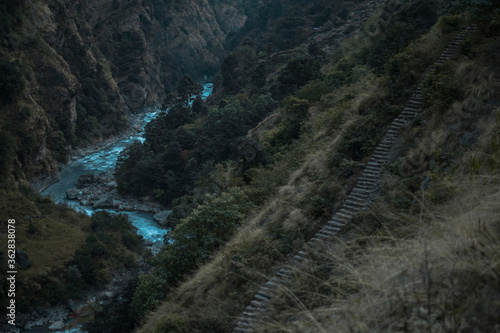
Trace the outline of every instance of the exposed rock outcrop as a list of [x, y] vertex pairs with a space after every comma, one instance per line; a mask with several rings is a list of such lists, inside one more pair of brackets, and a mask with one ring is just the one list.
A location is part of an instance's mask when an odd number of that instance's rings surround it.
[[159, 225], [164, 226], [169, 226], [168, 223], [168, 219], [171, 214], [174, 211], [170, 210], [165, 210], [157, 213], [153, 216], [155, 220]]

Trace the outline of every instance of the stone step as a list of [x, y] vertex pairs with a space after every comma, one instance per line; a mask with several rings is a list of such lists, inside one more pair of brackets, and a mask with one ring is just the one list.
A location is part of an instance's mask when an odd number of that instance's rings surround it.
[[300, 261], [305, 261], [305, 257], [304, 257], [300, 255], [296, 255], [295, 254], [294, 259]]
[[376, 182], [378, 182], [380, 175], [376, 174], [371, 174], [368, 172], [363, 172], [363, 173], [359, 179], [357, 180], [366, 180]]
[[[268, 281], [264, 284], [267, 285], [268, 287], [272, 287], [274, 288], [279, 287], [279, 285], [272, 281]], [[304, 260], [304, 258], [300, 258], [300, 260]], [[296, 259], [298, 256], [293, 257]]]
[[[351, 192], [348, 198], [349, 201], [354, 201], [358, 203], [358, 205], [365, 206], [366, 206], [367, 201], [369, 194], [357, 193]], [[340, 217], [337, 217], [335, 220], [340, 223], [346, 223], [349, 221], [345, 219], [343, 221]]]
[[378, 181], [370, 179], [361, 179], [363, 180], [358, 180], [356, 184], [359, 185], [367, 185], [374, 186], [378, 185]]
[[385, 133], [390, 134], [398, 134], [400, 131], [396, 129], [391, 129], [391, 128]]
[[283, 279], [287, 279], [291, 277], [292, 276], [288, 273], [284, 273], [279, 271], [277, 273], [276, 271], [276, 276], [277, 276]]
[[390, 128], [389, 126], [388, 132], [391, 132], [392, 131], [396, 133], [397, 134], [401, 132], [403, 126], [399, 124], [391, 123]]
[[367, 166], [375, 166], [373, 167], [381, 166], [384, 164], [379, 162], [373, 161], [369, 161], [367, 164]]
[[404, 111], [398, 116], [403, 117], [409, 116], [413, 117], [417, 115], [421, 110], [422, 109], [415, 110], [405, 109], [405, 111]]
[[357, 181], [365, 181], [374, 183], [378, 183], [379, 181], [380, 175], [367, 174], [363, 173], [358, 179]]
[[387, 144], [392, 144], [392, 142], [388, 140], [394, 140], [399, 136], [395, 133], [386, 133], [383, 140], [382, 139], [382, 143]]
[[343, 205], [346, 205], [350, 207], [355, 207], [358, 211], [365, 207], [365, 204], [361, 202], [357, 201], [359, 202], [349, 201], [347, 204], [347, 202]]
[[409, 111], [412, 112], [417, 112], [421, 111], [421, 108], [419, 107], [411, 107], [407, 106], [407, 108], [406, 106], [401, 114], [405, 114], [404, 113]]
[[354, 186], [360, 189], [364, 189], [366, 190], [371, 191], [376, 187], [375, 184], [376, 183], [359, 182]]
[[[255, 321], [255, 319], [251, 319], [243, 318], [237, 323], [238, 327], [251, 328], [252, 328], [256, 325], [251, 322], [252, 321]], [[250, 321], [248, 321], [249, 319]]]
[[275, 292], [274, 286], [271, 286], [263, 285], [260, 290], [261, 291], [264, 293], [266, 293], [270, 295], [273, 295]]
[[373, 192], [377, 187], [373, 185], [363, 184], [358, 185], [356, 186], [360, 189], [363, 189], [367, 191]]
[[385, 163], [388, 159], [388, 157], [386, 156], [372, 156], [370, 159], [370, 161]]
[[244, 314], [245, 316], [252, 317], [257, 317], [261, 315], [262, 314], [266, 313], [267, 310], [263, 308], [259, 308], [252, 306], [254, 305], [250, 305], [245, 309]]
[[341, 223], [346, 224], [348, 223], [350, 219], [346, 218], [336, 215], [331, 219], [334, 221]]
[[269, 298], [267, 298], [259, 294], [256, 294], [254, 297], [254, 299], [264, 302], [270, 301], [269, 300]]
[[266, 306], [267, 304], [267, 300], [266, 302], [262, 302], [255, 300], [253, 300], [249, 303], [253, 306], [257, 308], [262, 308]]
[[407, 103], [407, 105], [415, 105], [420, 106], [422, 102], [422, 100], [413, 99], [411, 98]]
[[380, 144], [375, 148], [374, 152], [378, 152], [377, 151], [388, 153], [392, 148], [392, 146], [387, 144]]
[[360, 188], [354, 188], [352, 191], [352, 192], [361, 194], [370, 195], [373, 191]]
[[341, 210], [344, 214], [348, 214], [352, 215], [356, 214], [359, 210], [359, 209], [348, 207], [344, 205]]
[[395, 124], [397, 124], [402, 127], [406, 126], [408, 122], [402, 119], [396, 118], [395, 118], [392, 123]]
[[390, 143], [382, 142], [381, 141], [377, 147], [378, 149], [378, 147], [388, 149], [392, 149], [392, 144]]
[[316, 235], [321, 234], [327, 235], [328, 237], [333, 236], [335, 236], [337, 234], [338, 230], [333, 230], [323, 229], [324, 227], [323, 228], [319, 230], [316, 234]]
[[336, 227], [343, 228], [341, 227], [345, 226], [345, 223], [341, 223], [333, 220], [331, 220], [327, 222], [327, 225], [330, 225]]
[[324, 225], [322, 229], [323, 231], [323, 229], [331, 232], [336, 234], [337, 233], [342, 229], [338, 227], [333, 227], [326, 225]]
[[383, 144], [388, 144], [392, 145], [395, 140], [397, 136], [390, 134], [386, 134], [384, 137], [384, 139], [382, 141]]
[[379, 172], [376, 173], [371, 171], [364, 171], [361, 176], [358, 180], [364, 180], [379, 181], [379, 180], [381, 173]]
[[337, 214], [342, 217], [346, 218], [347, 219], [351, 219], [352, 217], [352, 215], [347, 212], [343, 211], [345, 212], [342, 212], [343, 209], [341, 209]]
[[279, 271], [280, 272], [284, 274], [286, 274], [291, 275], [293, 272], [293, 268], [282, 267]]
[[315, 247], [318, 242], [322, 242], [324, 240], [314, 237], [312, 237], [307, 244], [310, 247]]
[[265, 298], [270, 299], [272, 298], [272, 295], [268, 292], [261, 289], [256, 295], [256, 296], [258, 295]]
[[365, 168], [362, 173], [362, 175], [372, 176], [376, 177], [380, 176], [381, 172], [381, 169], [373, 168]]
[[371, 165], [369, 166], [367, 165], [364, 170], [364, 171], [368, 171], [374, 173], [380, 173], [381, 171], [381, 167], [377, 166], [373, 166]]
[[318, 238], [319, 238], [329, 241], [333, 235], [329, 234], [321, 233], [323, 232], [319, 232], [314, 235]]
[[413, 114], [401, 114], [399, 117], [398, 115], [399, 119], [412, 120], [414, 117], [415, 119], [416, 114], [415, 113]]
[[377, 147], [374, 151], [374, 155], [375, 155], [386, 158], [388, 157], [390, 153], [390, 149], [389, 148], [381, 147]]
[[[276, 276], [273, 277], [269, 280], [272, 281], [276, 283], [277, 284], [281, 284], [285, 282], [286, 281]], [[301, 252], [303, 251], [298, 251]]]

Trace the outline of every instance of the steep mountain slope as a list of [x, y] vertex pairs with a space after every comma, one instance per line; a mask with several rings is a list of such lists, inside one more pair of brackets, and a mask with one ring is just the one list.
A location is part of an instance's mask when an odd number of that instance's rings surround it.
[[37, 188], [42, 188], [66, 161], [73, 148], [95, 142], [119, 133], [126, 128], [126, 115], [159, 105], [181, 76], [187, 73], [199, 81], [212, 76], [224, 53], [223, 43], [227, 34], [238, 29], [258, 4], [246, 5], [241, 1], [152, 1], [56, 1], [31, 0], [27, 1], [8, 1], [2, 4], [2, 42], [0, 50], [2, 72], [11, 73], [1, 80], [5, 89], [0, 126], [3, 151], [2, 175], [12, 181], [27, 179]]
[[[447, 50], [447, 46], [468, 23], [459, 16], [442, 16], [431, 30], [421, 34], [415, 33], [414, 25], [394, 15], [387, 25], [387, 10], [382, 10], [367, 21], [359, 34], [343, 41], [317, 76], [313, 48], [304, 47], [259, 59], [268, 74], [261, 87], [249, 76], [234, 76], [234, 97], [225, 96], [225, 102], [208, 110], [209, 114], [251, 105], [256, 95], [273, 91], [274, 98], [285, 97], [269, 117], [247, 133], [247, 138], [257, 141], [266, 153], [268, 165], [254, 165], [244, 171], [228, 163], [210, 171], [221, 191], [205, 200], [192, 196], [177, 202], [176, 208], [199, 207], [185, 219], [180, 221], [173, 235], [176, 242], [162, 250], [155, 263], [156, 269], [144, 276], [134, 297], [136, 302], [155, 306], [158, 296], [165, 301], [146, 317], [140, 332], [231, 332], [247, 307], [247, 321], [238, 327], [240, 332], [309, 331], [362, 331], [375, 327], [381, 330], [439, 330], [480, 327], [490, 329], [498, 324], [494, 314], [499, 305], [496, 296], [488, 298], [491, 309], [481, 308], [480, 290], [491, 290], [491, 294], [498, 295], [498, 219], [493, 216], [498, 207], [481, 194], [481, 181], [468, 183], [476, 172], [497, 183], [498, 167], [498, 30], [498, 19], [480, 25], [478, 34]], [[382, 184], [370, 197], [376, 201], [373, 211], [358, 213], [346, 229], [329, 243], [305, 257], [300, 251], [314, 234], [325, 239], [337, 229], [321, 229], [342, 206], [350, 194], [371, 186], [363, 170], [372, 171], [375, 165], [386, 170], [381, 174]], [[457, 219], [476, 211], [467, 207], [459, 214], [447, 210], [449, 201], [469, 201], [472, 195], [476, 204], [488, 202], [481, 220], [486, 217], [488, 226], [474, 229], [474, 219], [455, 229], [443, 212]], [[452, 253], [452, 262], [445, 254], [428, 255], [420, 234], [440, 236], [449, 231], [445, 252], [463, 241], [478, 247]], [[303, 267], [297, 263], [297, 272], [279, 271], [283, 275], [292, 275], [292, 285], [278, 288], [269, 308], [261, 310], [262, 300], [272, 288], [259, 292], [262, 285], [279, 284], [278, 278], [270, 279], [282, 265], [296, 257]], [[252, 44], [244, 42], [227, 62], [242, 73], [252, 73], [251, 54]], [[414, 113], [416, 105], [423, 110], [412, 123], [413, 127], [399, 136], [391, 126], [393, 119], [405, 109], [398, 121]], [[181, 283], [191, 257], [207, 262]], [[388, 129], [394, 148], [382, 145], [371, 162], [370, 157]], [[236, 186], [257, 206], [252, 211], [237, 202], [242, 197]], [[480, 253], [488, 253], [477, 266], [467, 267], [467, 261]], [[389, 284], [373, 263], [396, 277]], [[390, 267], [384, 263], [386, 254], [392, 264], [402, 255], [403, 266]], [[438, 250], [441, 237], [432, 237], [433, 250]], [[435, 71], [425, 79], [425, 74], [439, 58]], [[470, 194], [462, 186], [465, 182], [478, 191]], [[407, 276], [418, 285], [416, 291], [404, 280]], [[369, 35], [370, 26], [383, 27], [375, 34]], [[288, 77], [304, 80], [292, 87]], [[454, 278], [438, 284], [448, 272]], [[490, 193], [498, 193], [486, 184], [483, 188]], [[412, 260], [411, 273], [403, 265]], [[464, 306], [459, 301], [465, 298], [471, 302]], [[454, 270], [453, 259], [462, 266]], [[416, 99], [409, 100], [413, 91], [417, 91]], [[399, 287], [393, 294], [388, 286]], [[485, 322], [474, 319], [477, 313]], [[390, 323], [379, 319], [391, 317]], [[182, 268], [181, 277], [174, 274]]]

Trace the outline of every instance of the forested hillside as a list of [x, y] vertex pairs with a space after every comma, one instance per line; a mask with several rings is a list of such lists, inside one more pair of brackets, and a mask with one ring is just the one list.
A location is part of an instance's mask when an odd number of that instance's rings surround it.
[[[30, 258], [31, 264], [19, 263], [19, 311], [22, 315], [59, 305], [65, 307], [110, 284], [120, 285], [102, 306], [95, 304], [81, 326], [90, 332], [227, 332], [434, 331], [493, 331], [499, 328], [499, 257], [498, 182], [500, 135], [500, 5], [494, 0], [323, 1], [281, 0], [244, 1], [108, 0], [11, 0], [0, 3], [0, 189], [2, 229], [12, 217], [18, 222], [17, 247]], [[170, 229], [158, 254], [152, 255], [125, 216], [100, 212], [87, 217], [36, 193], [57, 179], [59, 170], [84, 148], [130, 131], [129, 115], [161, 108], [162, 112], [144, 128], [144, 140], [130, 144], [120, 155], [114, 173], [118, 196], [143, 203], [155, 203], [170, 212], [165, 223]], [[311, 246], [331, 218], [349, 205], [347, 201], [372, 164], [372, 157], [396, 118], [409, 107], [414, 111], [387, 150], [375, 185], [365, 197], [366, 205], [336, 229], [336, 235]], [[292, 268], [267, 303], [265, 313], [252, 317], [260, 304], [261, 290], [279, 270], [307, 252], [307, 261]], [[198, 96], [205, 82], [214, 82], [213, 94], [205, 101]], [[6, 266], [3, 273], [1, 296], [7, 295]], [[3, 268], [6, 251], [0, 251]], [[471, 35], [456, 39], [465, 30]]]

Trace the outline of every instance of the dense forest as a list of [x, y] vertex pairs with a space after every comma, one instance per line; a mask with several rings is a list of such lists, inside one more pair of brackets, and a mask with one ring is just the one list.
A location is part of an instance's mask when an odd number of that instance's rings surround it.
[[[332, 1], [273, 0], [248, 3], [236, 0], [191, 2], [165, 1], [88, 0], [71, 2], [39, 1], [5, 1], [0, 4], [0, 100], [2, 107], [0, 126], [1, 228], [12, 218], [17, 219], [17, 247], [30, 257], [30, 264], [18, 262], [18, 311], [25, 314], [84, 298], [87, 293], [117, 281], [124, 285], [104, 306], [92, 306], [92, 319], [81, 324], [89, 332], [231, 332], [258, 290], [285, 263], [290, 261], [343, 205], [393, 121], [407, 105], [415, 90], [423, 90], [422, 109], [399, 135], [368, 208], [357, 213], [334, 240], [311, 252], [310, 259], [271, 302], [268, 312], [250, 329], [255, 332], [354, 331], [493, 331], [499, 328], [500, 228], [498, 217], [500, 138], [500, 3], [491, 1]], [[159, 253], [153, 256], [125, 216], [98, 211], [90, 218], [39, 194], [76, 151], [130, 130], [127, 120], [131, 113], [147, 112], [156, 107], [162, 111], [144, 128], [144, 141], [133, 142], [121, 154], [113, 173], [121, 196], [154, 202], [172, 211], [168, 219], [169, 232]], [[445, 61], [435, 61], [467, 26], [474, 30]], [[1, 232], [2, 302], [7, 299], [5, 236]], [[199, 95], [206, 80], [214, 82], [213, 94], [204, 102]]]

